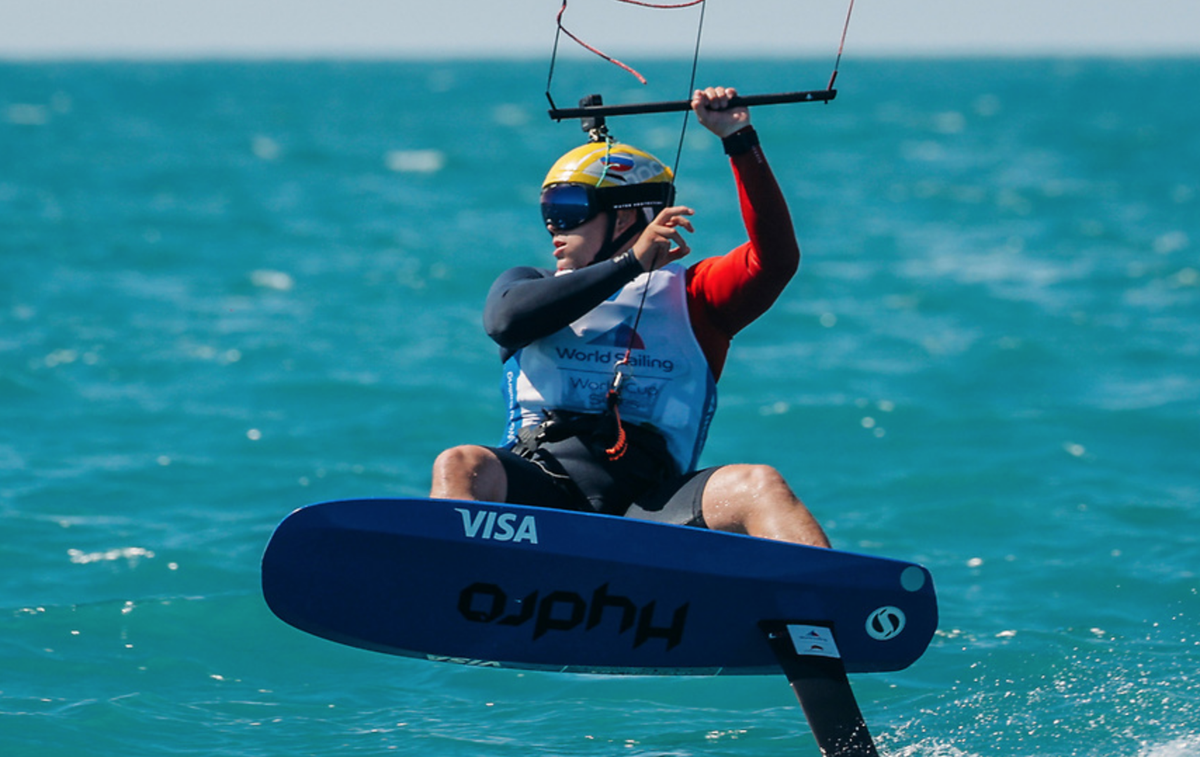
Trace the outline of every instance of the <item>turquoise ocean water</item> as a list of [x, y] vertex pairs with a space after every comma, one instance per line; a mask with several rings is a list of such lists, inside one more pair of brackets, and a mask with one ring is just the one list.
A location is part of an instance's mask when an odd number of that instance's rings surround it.
[[[813, 755], [816, 749], [784, 678], [607, 678], [479, 670], [371, 654], [306, 636], [273, 618], [258, 593], [258, 560], [275, 524], [295, 507], [325, 499], [424, 494], [432, 456], [453, 443], [499, 439], [498, 361], [478, 322], [486, 287], [505, 267], [551, 260], [534, 204], [545, 167], [583, 135], [544, 116], [545, 62], [422, 63], [0, 63], [0, 755], [34, 755]], [[763, 108], [753, 115], [796, 220], [805, 263], [779, 304], [735, 341], [705, 462], [765, 461], [783, 470], [841, 548], [919, 561], [930, 567], [940, 592], [941, 628], [926, 656], [905, 672], [854, 677], [855, 691], [886, 756], [1170, 757], [1200, 754], [1200, 91], [1200, 60], [846, 60], [834, 104]], [[695, 255], [719, 254], [741, 240], [733, 186], [716, 140], [692, 124], [683, 145], [679, 197], [696, 208]], [[821, 88], [829, 61], [711, 61], [701, 65], [700, 81], [736, 84], [747, 92]], [[650, 92], [598, 68], [564, 66], [554, 81], [562, 105], [598, 88], [609, 100], [680, 98], [686, 64], [649, 65]], [[681, 118], [675, 115], [613, 120], [617, 136], [673, 159]]]

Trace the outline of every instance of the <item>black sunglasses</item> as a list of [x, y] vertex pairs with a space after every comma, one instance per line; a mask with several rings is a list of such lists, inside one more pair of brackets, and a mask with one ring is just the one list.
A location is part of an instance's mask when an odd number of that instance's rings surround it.
[[602, 210], [597, 193], [596, 188], [588, 185], [567, 183], [550, 185], [542, 190], [540, 203], [543, 222], [557, 230], [566, 231], [576, 228], [596, 217]]
[[620, 187], [608, 187], [599, 189], [589, 185], [570, 183], [552, 184], [542, 189], [540, 202], [543, 222], [558, 231], [569, 231], [589, 221], [605, 210], [642, 207], [664, 207], [672, 202], [675, 187], [670, 183], [661, 182]]

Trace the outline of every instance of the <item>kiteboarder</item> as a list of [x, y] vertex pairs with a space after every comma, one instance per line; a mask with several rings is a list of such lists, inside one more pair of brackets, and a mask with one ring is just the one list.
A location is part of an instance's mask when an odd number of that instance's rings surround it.
[[768, 310], [798, 268], [800, 254], [785, 199], [767, 163], [746, 107], [729, 107], [734, 88], [712, 87], [694, 92], [691, 106], [699, 122], [720, 139], [732, 166], [749, 240], [723, 256], [707, 258], [685, 267], [679, 261], [691, 254], [692, 208], [674, 203], [673, 171], [650, 154], [602, 135], [558, 159], [545, 179], [541, 197], [542, 218], [554, 244], [555, 270], [519, 266], [501, 274], [488, 293], [484, 315], [485, 330], [500, 346], [509, 414], [502, 446], [459, 445], [442, 452], [434, 463], [430, 497], [539, 505], [711, 528], [818, 546], [830, 546], [822, 528], [775, 467], [758, 464], [730, 464], [696, 470], [715, 405], [715, 383], [723, 369], [732, 337]]

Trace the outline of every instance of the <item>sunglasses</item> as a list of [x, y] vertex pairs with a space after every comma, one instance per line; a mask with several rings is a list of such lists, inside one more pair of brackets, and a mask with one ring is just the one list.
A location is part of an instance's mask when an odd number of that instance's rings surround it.
[[568, 231], [587, 223], [605, 210], [654, 206], [667, 206], [672, 200], [674, 186], [668, 182], [598, 189], [594, 186], [572, 183], [551, 184], [542, 190], [540, 203], [543, 222], [559, 231]]
[[544, 223], [558, 230], [565, 231], [577, 228], [597, 216], [602, 210], [595, 187], [579, 184], [553, 184], [543, 189], [541, 195], [541, 212]]

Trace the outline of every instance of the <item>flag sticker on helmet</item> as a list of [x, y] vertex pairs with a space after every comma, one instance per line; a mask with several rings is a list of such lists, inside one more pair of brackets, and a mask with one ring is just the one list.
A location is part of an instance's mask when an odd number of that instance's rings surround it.
[[601, 158], [601, 162], [606, 165], [608, 171], [613, 171], [624, 172], [632, 170], [635, 166], [635, 162], [632, 158], [618, 154], [611, 154]]

